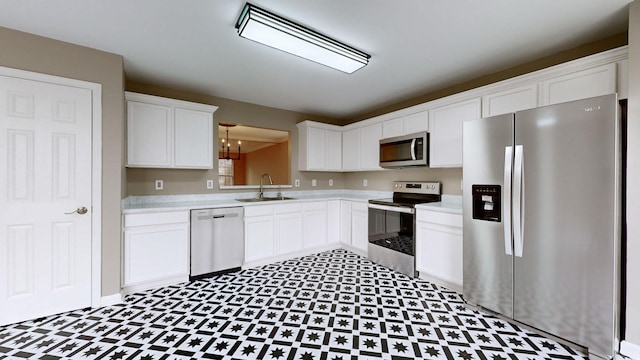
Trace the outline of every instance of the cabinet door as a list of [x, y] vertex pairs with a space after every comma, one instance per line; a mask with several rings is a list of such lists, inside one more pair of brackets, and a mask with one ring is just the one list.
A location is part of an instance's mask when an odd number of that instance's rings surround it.
[[542, 87], [543, 98], [542, 104], [547, 105], [609, 94], [616, 92], [616, 63], [605, 65], [557, 77], [543, 82]]
[[481, 98], [474, 99], [453, 104], [434, 109], [429, 111], [430, 147], [430, 158], [429, 163], [430, 167], [462, 167], [462, 123], [467, 120], [477, 119], [481, 117]]
[[428, 131], [429, 125], [428, 113], [429, 112], [425, 111], [420, 112], [408, 115], [403, 118], [403, 134], [410, 134], [418, 132]]
[[463, 284], [463, 270], [462, 229], [449, 227], [436, 224], [421, 222], [417, 222], [416, 229], [416, 268], [419, 272], [442, 281], [446, 285], [453, 285], [461, 289]]
[[307, 170], [324, 170], [326, 165], [325, 150], [325, 130], [317, 128], [311, 127], [307, 127]]
[[402, 117], [398, 118], [384, 121], [382, 127], [382, 138], [386, 138], [400, 136], [404, 134], [403, 129], [403, 118]]
[[343, 169], [348, 171], [353, 170], [360, 170], [360, 128], [348, 130], [343, 132], [342, 137], [342, 165]]
[[342, 133], [339, 131], [329, 130], [325, 130], [325, 165], [325, 170], [334, 171], [342, 171]]
[[300, 251], [302, 248], [303, 233], [302, 235], [302, 215], [299, 211], [294, 213], [277, 214], [275, 217], [276, 227], [276, 254], [280, 255]]
[[538, 84], [533, 84], [494, 93], [482, 97], [482, 116], [486, 117], [514, 112], [534, 108], [538, 106]]
[[362, 251], [366, 255], [368, 246], [368, 230], [369, 226], [368, 221], [367, 203], [352, 203], [351, 220], [351, 245], [355, 248]]
[[271, 214], [266, 216], [259, 216], [248, 218], [245, 217], [245, 262], [249, 262], [269, 258], [275, 256], [274, 227], [274, 218]]
[[173, 277], [189, 275], [189, 256], [188, 252], [189, 236], [189, 223], [177, 224], [134, 227], [124, 231], [124, 286], [128, 286], [147, 282], [151, 282]]
[[382, 135], [382, 124], [380, 123], [365, 126], [360, 129], [360, 159], [361, 170], [377, 170], [381, 169], [379, 166], [379, 141]]
[[207, 112], [191, 110], [179, 108], [175, 108], [174, 113], [174, 165], [178, 168], [190, 168], [213, 169], [213, 115]]
[[346, 245], [351, 246], [351, 201], [341, 200], [340, 203], [340, 243]]
[[340, 242], [341, 232], [341, 200], [331, 200], [327, 202], [327, 226], [328, 230], [327, 235], [327, 242], [331, 244], [336, 244]]
[[327, 244], [327, 228], [328, 224], [327, 219], [327, 201], [321, 202], [311, 202], [303, 204], [303, 240], [305, 249], [309, 249], [322, 246]]
[[167, 106], [149, 104], [133, 101], [127, 101], [127, 166], [154, 167], [170, 167], [172, 163], [173, 144], [172, 115], [171, 108]]

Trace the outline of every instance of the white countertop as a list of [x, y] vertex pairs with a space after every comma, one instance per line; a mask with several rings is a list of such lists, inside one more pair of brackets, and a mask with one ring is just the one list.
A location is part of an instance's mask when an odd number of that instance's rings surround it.
[[448, 195], [444, 194], [446, 195], [442, 195], [442, 202], [437, 202], [421, 204], [416, 205], [416, 209], [432, 210], [453, 213], [458, 214], [462, 214], [462, 196], [456, 195]]
[[[273, 205], [282, 203], [319, 200], [344, 200], [366, 202], [371, 199], [388, 198], [392, 197], [392, 192], [353, 190], [313, 190], [309, 191], [283, 191], [282, 195], [293, 199], [280, 201], [252, 202], [243, 202], [236, 199], [256, 197], [256, 192], [250, 192], [206, 194], [148, 196], [132, 196], [122, 200], [122, 213], [127, 214], [157, 212], [178, 211], [196, 209], [232, 207], [242, 206]], [[443, 194], [441, 202], [428, 203], [416, 205], [416, 209], [422, 209], [462, 214], [462, 196]], [[265, 197], [277, 197], [277, 192], [267, 191]]]
[[[294, 199], [269, 202], [241, 202], [236, 199], [257, 197], [255, 192], [204, 194], [178, 195], [152, 196], [132, 196], [122, 200], [122, 214], [158, 212], [175, 211], [209, 208], [214, 208], [276, 204], [300, 201], [325, 200], [344, 200], [366, 202], [371, 199], [391, 197], [393, 192], [352, 190], [313, 190], [311, 191], [282, 191], [282, 195]], [[267, 197], [277, 197], [277, 192], [268, 191], [263, 194]]]

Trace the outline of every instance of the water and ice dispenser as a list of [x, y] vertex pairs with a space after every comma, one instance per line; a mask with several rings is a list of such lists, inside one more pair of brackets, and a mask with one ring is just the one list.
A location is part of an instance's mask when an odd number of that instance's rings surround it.
[[472, 218], [479, 220], [499, 222], [501, 221], [501, 185], [472, 185], [472, 201], [473, 203]]

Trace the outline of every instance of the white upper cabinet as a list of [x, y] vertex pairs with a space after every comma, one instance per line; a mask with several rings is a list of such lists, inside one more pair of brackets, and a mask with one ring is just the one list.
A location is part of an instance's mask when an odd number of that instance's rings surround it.
[[310, 121], [305, 121], [297, 124], [298, 129], [299, 171], [342, 171], [342, 134], [341, 127], [327, 124], [318, 123]]
[[586, 98], [609, 94], [616, 92], [616, 82], [617, 78], [616, 71], [616, 63], [612, 63], [555, 77], [542, 82], [542, 105], [547, 105], [571, 101]]
[[213, 169], [214, 150], [213, 145], [213, 114], [218, 108], [213, 106], [182, 101], [141, 94], [126, 92], [127, 114], [127, 167]]
[[151, 104], [135, 101], [127, 100], [127, 166], [171, 167], [173, 147], [172, 134], [172, 112], [170, 107]]
[[379, 161], [379, 141], [382, 137], [382, 123], [374, 123], [376, 124], [367, 125], [360, 128], [360, 170], [380, 170]]
[[379, 141], [382, 135], [382, 123], [370, 123], [366, 125], [364, 123], [357, 127], [344, 130], [342, 134], [342, 165], [343, 171], [363, 171], [380, 170], [379, 163]]
[[[620, 99], [627, 98], [627, 86], [628, 56], [626, 47], [622, 47], [516, 77], [499, 82], [378, 116], [342, 127], [305, 121], [299, 124], [300, 134], [299, 154], [300, 170], [327, 171], [368, 171], [383, 170], [379, 166], [379, 140], [425, 131], [430, 132], [429, 149], [429, 167], [462, 167], [462, 125], [464, 121], [508, 113], [564, 102], [618, 92]], [[162, 143], [166, 137], [165, 133], [159, 131], [151, 135], [157, 143]], [[157, 162], [167, 161], [165, 153], [159, 151], [153, 153]], [[157, 113], [162, 113], [163, 109], [154, 109]]]
[[406, 135], [418, 132], [428, 131], [428, 126], [429, 120], [427, 111], [419, 111], [421, 112], [414, 113], [393, 119], [384, 121], [382, 131], [383, 131], [382, 138], [386, 138]]
[[430, 148], [430, 152], [429, 167], [462, 167], [462, 122], [469, 120], [481, 118], [481, 98], [474, 98], [474, 99], [463, 101], [429, 110]]
[[342, 136], [342, 166], [344, 171], [355, 171], [360, 169], [360, 129], [358, 128], [343, 131]]
[[538, 106], [538, 83], [534, 84], [531, 84], [489, 94], [482, 97], [482, 117], [487, 117], [519, 111], [534, 108]]

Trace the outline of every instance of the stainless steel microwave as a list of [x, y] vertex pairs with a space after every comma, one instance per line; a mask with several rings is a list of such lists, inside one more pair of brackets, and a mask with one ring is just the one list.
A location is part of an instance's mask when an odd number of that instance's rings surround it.
[[402, 136], [387, 138], [380, 140], [379, 163], [380, 167], [387, 168], [396, 168], [418, 166], [428, 166], [429, 150], [429, 143], [428, 145], [429, 135], [426, 131]]

